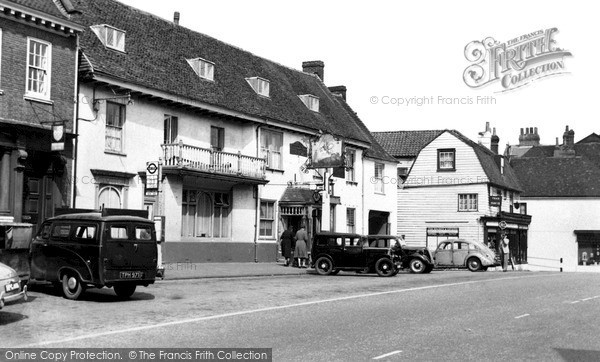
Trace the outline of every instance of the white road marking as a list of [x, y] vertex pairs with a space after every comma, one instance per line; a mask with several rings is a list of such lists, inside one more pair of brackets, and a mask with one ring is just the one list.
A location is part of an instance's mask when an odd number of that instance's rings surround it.
[[585, 298], [580, 301], [587, 301], [595, 298], [591, 297], [588, 297], [590, 298]]
[[518, 316], [514, 317], [515, 319], [519, 319], [525, 317], [530, 316], [530, 314], [525, 314]]
[[572, 301], [571, 304], [575, 304], [581, 302], [578, 300], [576, 301]]
[[72, 337], [59, 340], [53, 340], [24, 345], [14, 348], [25, 348], [70, 342], [107, 336], [130, 333], [159, 328], [200, 322], [231, 317], [291, 308], [356, 299], [415, 291], [481, 283], [493, 281], [534, 278], [547, 277], [559, 275], [568, 275], [566, 274], [548, 274], [520, 277], [509, 277], [480, 280], [427, 286], [379, 292], [349, 296], [320, 300], [292, 304], [280, 306], [268, 307], [251, 310], [241, 311], [210, 316], [200, 317], [161, 323], [110, 331]]
[[373, 360], [376, 360], [391, 356], [402, 352], [401, 350], [397, 350], [399, 351], [394, 351], [389, 353], [378, 356], [373, 358]]

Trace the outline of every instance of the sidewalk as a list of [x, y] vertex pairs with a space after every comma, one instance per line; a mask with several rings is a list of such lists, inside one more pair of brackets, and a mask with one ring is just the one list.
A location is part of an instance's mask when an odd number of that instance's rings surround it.
[[165, 267], [164, 280], [200, 279], [207, 278], [249, 277], [291, 275], [302, 275], [313, 270], [308, 268], [301, 269], [294, 267], [285, 267], [283, 262], [267, 262], [263, 263], [245, 262], [213, 263], [194, 263], [183, 262], [179, 263], [168, 263], [164, 264]]

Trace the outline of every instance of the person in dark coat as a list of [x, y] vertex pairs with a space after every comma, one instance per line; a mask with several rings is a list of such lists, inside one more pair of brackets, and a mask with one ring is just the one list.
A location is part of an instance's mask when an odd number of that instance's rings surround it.
[[281, 249], [282, 255], [285, 259], [285, 266], [289, 266], [292, 255], [292, 251], [294, 235], [293, 230], [291, 225], [282, 233], [280, 238], [281, 242]]

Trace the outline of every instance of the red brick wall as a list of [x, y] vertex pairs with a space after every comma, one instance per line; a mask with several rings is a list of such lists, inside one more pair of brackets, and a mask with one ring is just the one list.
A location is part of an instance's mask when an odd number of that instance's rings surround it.
[[[2, 30], [2, 42], [0, 82], [0, 89], [4, 90], [4, 95], [0, 97], [0, 120], [18, 120], [37, 125], [41, 122], [67, 120], [67, 131], [72, 131], [76, 96], [74, 93], [76, 68], [75, 64], [76, 54], [76, 40], [75, 36], [65, 37], [51, 31], [45, 30], [30, 26], [24, 23], [2, 19], [0, 26]], [[23, 99], [26, 89], [27, 45], [27, 36], [52, 43], [51, 76], [50, 97], [54, 104], [50, 105], [38, 102], [30, 102]]]

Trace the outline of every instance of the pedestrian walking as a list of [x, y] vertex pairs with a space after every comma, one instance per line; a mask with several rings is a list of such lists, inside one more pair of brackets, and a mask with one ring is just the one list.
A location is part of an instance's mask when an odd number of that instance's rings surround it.
[[280, 238], [282, 255], [285, 259], [285, 267], [289, 266], [292, 255], [292, 246], [294, 237], [293, 228], [290, 224], [287, 229], [282, 233]]
[[306, 261], [308, 255], [307, 251], [307, 247], [308, 235], [303, 224], [300, 229], [296, 233], [295, 237], [296, 243], [294, 253], [294, 257], [297, 259], [299, 268], [307, 268]]
[[500, 246], [500, 250], [502, 255], [503, 267], [503, 272], [507, 271], [510, 253], [509, 245], [510, 241], [506, 235], [507, 234], [503, 234]]

